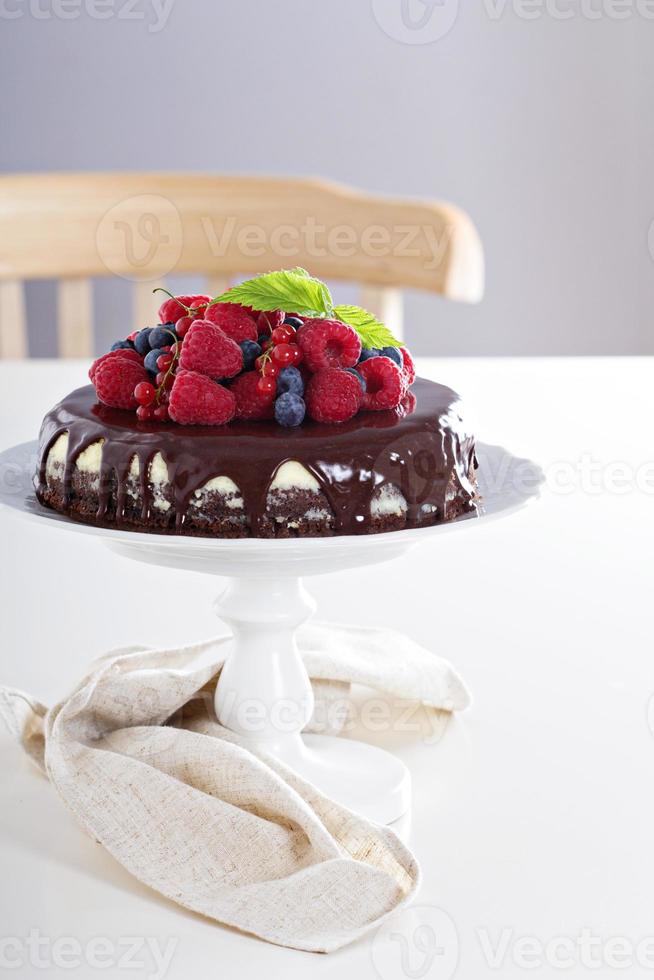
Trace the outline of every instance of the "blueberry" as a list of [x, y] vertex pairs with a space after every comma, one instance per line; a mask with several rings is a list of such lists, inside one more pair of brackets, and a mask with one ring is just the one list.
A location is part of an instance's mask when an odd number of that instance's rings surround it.
[[298, 317], [290, 316], [286, 316], [284, 320], [284, 324], [294, 327], [297, 331], [303, 324], [303, 320]]
[[178, 339], [174, 329], [174, 323], [166, 323], [152, 328], [148, 338], [151, 349], [158, 349], [172, 344]]
[[163, 350], [156, 348], [149, 351], [145, 357], [144, 366], [147, 371], [155, 374], [158, 372], [157, 361], [158, 357], [165, 353]]
[[382, 348], [381, 354], [391, 359], [401, 368], [403, 367], [403, 361], [402, 356], [398, 348], [390, 346]]
[[261, 348], [259, 344], [250, 340], [245, 340], [239, 344], [243, 354], [243, 371], [250, 371], [254, 369], [255, 361], [261, 354]]
[[120, 340], [113, 343], [110, 349], [113, 351], [124, 349], [134, 349], [134, 342], [127, 340]]
[[376, 348], [363, 348], [359, 359], [359, 363], [360, 363], [374, 357], [381, 356], [381, 350]]
[[134, 339], [134, 347], [141, 356], [145, 356], [150, 349], [150, 345], [149, 338], [153, 328], [145, 328], [139, 332]]
[[301, 424], [305, 416], [305, 404], [303, 399], [298, 395], [291, 392], [285, 392], [276, 399], [274, 408], [276, 421], [281, 425], [287, 427], [295, 427]]
[[347, 368], [346, 371], [356, 377], [360, 384], [363, 393], [367, 392], [367, 385], [364, 377], [357, 371], [353, 368]]
[[277, 378], [277, 391], [280, 395], [284, 393], [289, 392], [295, 395], [302, 396], [304, 392], [304, 382], [300, 372], [296, 367], [289, 366], [281, 370]]
[[265, 342], [270, 340], [271, 335], [269, 331], [268, 333], [264, 333], [260, 334], [257, 341], [260, 347], [264, 347], [263, 346]]

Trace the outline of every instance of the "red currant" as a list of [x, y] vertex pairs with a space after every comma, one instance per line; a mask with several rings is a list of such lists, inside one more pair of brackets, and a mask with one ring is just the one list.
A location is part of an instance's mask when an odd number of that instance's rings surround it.
[[175, 332], [177, 333], [178, 337], [183, 338], [187, 332], [193, 322], [193, 316], [183, 316], [176, 322], [175, 327]]
[[291, 364], [293, 360], [293, 353], [291, 345], [287, 343], [280, 343], [272, 349], [272, 359], [280, 368]]
[[167, 374], [162, 371], [157, 374], [155, 379], [157, 387], [159, 388], [163, 386], [166, 388], [170, 388], [174, 382], [175, 378], [174, 373]]
[[160, 421], [165, 421], [169, 418], [167, 405], [163, 404], [154, 409], [154, 418]]
[[263, 376], [274, 377], [278, 374], [280, 369], [278, 365], [272, 362], [270, 358], [258, 357], [255, 362], [255, 367]]
[[276, 390], [276, 382], [273, 377], [264, 377], [266, 376], [260, 378], [257, 384], [257, 387], [260, 392], [264, 394], [274, 394]]
[[192, 306], [189, 311], [190, 315], [193, 320], [203, 318], [208, 304], [205, 303], [198, 306]]
[[304, 356], [302, 349], [296, 344], [292, 344], [288, 346], [290, 346], [292, 351], [292, 359], [291, 363], [295, 366], [299, 365], [302, 361]]
[[141, 382], [135, 386], [134, 396], [139, 405], [144, 406], [148, 406], [153, 402], [156, 395], [156, 391], [153, 385], [148, 382]]
[[294, 336], [295, 331], [291, 326], [283, 325], [276, 328], [272, 331], [271, 337], [273, 344], [285, 344], [290, 342]]
[[152, 418], [154, 414], [154, 408], [150, 405], [139, 405], [136, 411], [137, 418], [142, 421], [148, 420]]
[[160, 372], [166, 372], [171, 365], [173, 361], [173, 356], [169, 353], [160, 355], [157, 359], [157, 366]]
[[135, 338], [139, 332], [139, 330], [134, 330], [126, 339], [133, 342]]

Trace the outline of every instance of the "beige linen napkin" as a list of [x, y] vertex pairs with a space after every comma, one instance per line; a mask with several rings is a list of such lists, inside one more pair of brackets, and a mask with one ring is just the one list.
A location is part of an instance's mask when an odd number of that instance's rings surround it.
[[[240, 737], [219, 725], [211, 709], [211, 696], [227, 651], [228, 636], [177, 650], [126, 649], [103, 656], [70, 695], [50, 710], [19, 691], [0, 687], [0, 714], [27, 751], [47, 775], [85, 830], [103, 845], [133, 876], [183, 906], [276, 944], [317, 952], [333, 951], [364, 934], [413, 895], [420, 879], [416, 861], [392, 830], [371, 823], [330, 800], [268, 754], [245, 747]], [[318, 718], [320, 706], [355, 682], [436, 708], [456, 710], [466, 707], [470, 698], [462, 681], [448, 663], [394, 631], [310, 624], [299, 631], [299, 643], [316, 691]]]

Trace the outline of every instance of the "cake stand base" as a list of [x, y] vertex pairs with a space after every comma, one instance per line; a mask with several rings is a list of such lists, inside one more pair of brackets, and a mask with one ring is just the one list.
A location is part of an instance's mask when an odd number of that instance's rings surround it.
[[411, 804], [411, 775], [403, 762], [385, 750], [357, 741], [341, 737], [309, 734], [290, 738], [287, 743], [279, 743], [274, 750], [275, 757], [330, 799], [378, 824], [392, 823], [406, 813]]

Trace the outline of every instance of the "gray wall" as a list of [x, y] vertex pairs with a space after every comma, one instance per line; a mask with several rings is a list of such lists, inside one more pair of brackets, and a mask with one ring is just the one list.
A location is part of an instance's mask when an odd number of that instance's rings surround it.
[[[647, 242], [653, 211], [654, 4], [648, 0], [530, 0], [475, 0], [457, 8], [456, 0], [407, 0], [410, 15], [426, 25], [407, 29], [400, 18], [402, 0], [331, 0], [321, 4], [304, 0], [135, 0], [2, 0], [0, 7], [0, 73], [3, 121], [0, 162], [3, 171], [120, 168], [324, 175], [377, 191], [447, 198], [468, 209], [480, 229], [487, 253], [487, 295], [479, 307], [468, 307], [417, 294], [408, 296], [408, 338], [418, 351], [448, 354], [654, 353], [652, 321], [654, 263]], [[98, 314], [104, 336], [119, 333], [128, 307], [124, 284], [104, 283], [98, 294]], [[30, 313], [40, 321], [49, 316], [52, 288], [36, 285], [30, 292]]]

